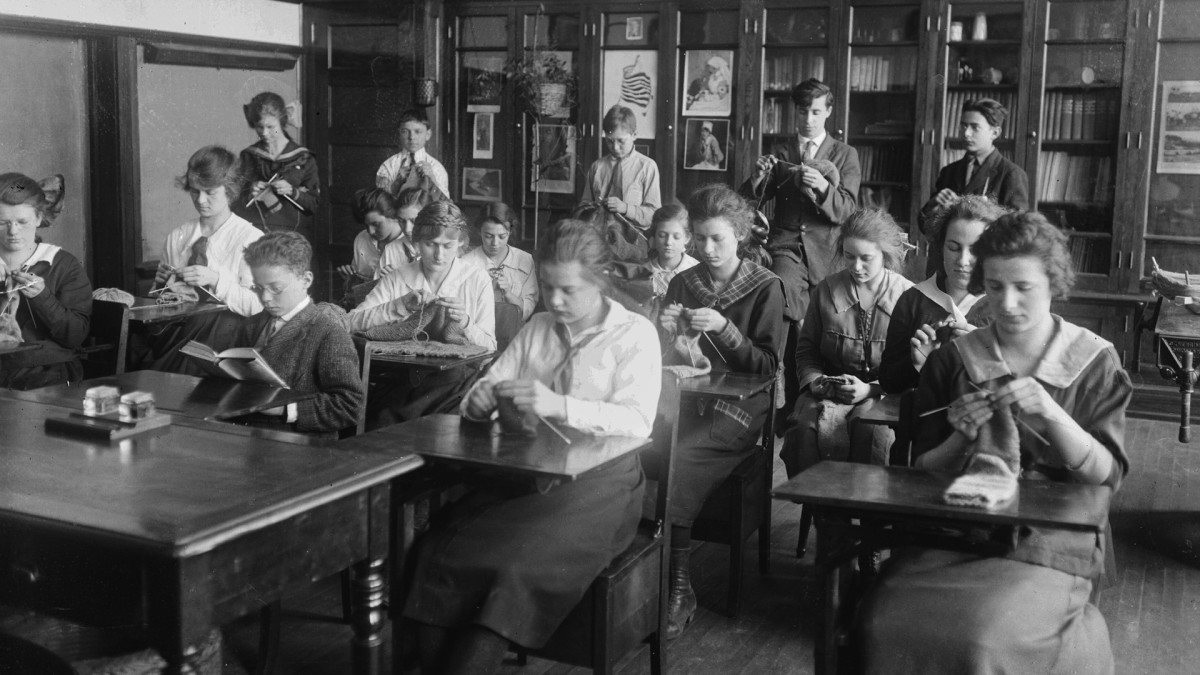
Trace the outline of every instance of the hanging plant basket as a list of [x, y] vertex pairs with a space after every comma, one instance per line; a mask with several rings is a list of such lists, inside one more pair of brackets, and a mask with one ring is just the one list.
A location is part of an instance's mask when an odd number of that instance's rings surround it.
[[546, 116], [552, 115], [562, 108], [567, 96], [567, 85], [560, 83], [542, 83], [534, 89], [534, 108], [539, 115]]

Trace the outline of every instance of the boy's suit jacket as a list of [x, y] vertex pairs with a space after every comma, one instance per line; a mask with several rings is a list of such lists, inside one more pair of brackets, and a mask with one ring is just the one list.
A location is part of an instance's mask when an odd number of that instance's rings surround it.
[[[973, 157], [968, 155], [943, 167], [939, 173], [934, 190], [934, 196], [943, 189], [949, 189], [960, 195], [985, 195], [1002, 206], [1019, 211], [1029, 210], [1028, 177], [1022, 168], [1002, 156], [999, 150], [993, 150], [971, 177], [970, 182], [966, 180], [967, 167]], [[925, 232], [925, 221], [937, 208], [937, 201], [932, 198], [922, 207], [921, 230]]]

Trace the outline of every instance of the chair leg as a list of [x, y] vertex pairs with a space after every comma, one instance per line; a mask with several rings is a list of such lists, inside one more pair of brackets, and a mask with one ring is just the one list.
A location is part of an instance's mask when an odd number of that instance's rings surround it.
[[342, 607], [342, 619], [348, 624], [353, 621], [352, 584], [350, 569], [346, 568], [341, 571], [339, 575], [340, 579]]
[[651, 675], [663, 675], [667, 672], [666, 651], [664, 647], [661, 633], [657, 631], [650, 636], [649, 641], [651, 661]]
[[767, 470], [764, 479], [764, 487], [762, 508], [762, 515], [759, 525], [758, 541], [759, 549], [759, 568], [762, 575], [770, 575], [770, 556], [772, 509], [771, 489], [773, 480], [771, 475], [772, 457], [768, 453], [767, 460]]
[[278, 600], [263, 607], [260, 612], [259, 657], [255, 675], [271, 675], [275, 670], [279, 649], [279, 642], [282, 607]]
[[740, 608], [740, 593], [742, 584], [745, 552], [744, 547], [746, 535], [742, 526], [744, 518], [743, 508], [744, 498], [744, 492], [740, 487], [731, 491], [731, 501], [730, 516], [731, 522], [730, 545], [730, 566], [728, 588], [727, 610], [729, 617], [736, 618]]
[[807, 543], [812, 525], [812, 516], [810, 510], [801, 505], [802, 513], [801, 511], [800, 529], [798, 539], [796, 557], [803, 558], [806, 552]]

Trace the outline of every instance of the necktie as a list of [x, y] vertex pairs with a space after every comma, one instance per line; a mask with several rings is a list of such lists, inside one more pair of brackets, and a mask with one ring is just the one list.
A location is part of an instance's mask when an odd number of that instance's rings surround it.
[[602, 331], [598, 330], [572, 346], [570, 331], [564, 324], [555, 322], [554, 330], [565, 350], [565, 355], [555, 370], [551, 388], [557, 393], [564, 395], [570, 394], [574, 371], [573, 360], [590, 342], [601, 335]]
[[970, 183], [972, 177], [978, 169], [978, 159], [973, 159], [967, 166], [966, 175], [966, 183]]
[[187, 265], [189, 266], [197, 265], [202, 266], [208, 266], [208, 261], [207, 250], [209, 241], [207, 237], [202, 236], [196, 240], [192, 246]]
[[803, 149], [802, 156], [803, 161], [809, 161], [814, 158], [816, 150], [814, 141], [810, 140], [805, 142]]
[[268, 344], [273, 335], [277, 333], [284, 322], [280, 319], [272, 319], [261, 333], [256, 345], [256, 348], [263, 348]]

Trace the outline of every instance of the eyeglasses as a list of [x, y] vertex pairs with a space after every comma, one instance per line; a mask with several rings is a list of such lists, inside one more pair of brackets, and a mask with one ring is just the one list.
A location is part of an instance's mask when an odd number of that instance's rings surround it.
[[283, 285], [273, 284], [263, 287], [256, 285], [249, 286], [251, 291], [261, 298], [268, 293], [273, 297], [277, 297], [290, 289], [299, 280], [294, 280], [291, 282]]

